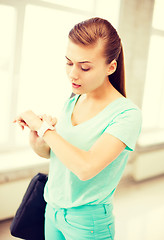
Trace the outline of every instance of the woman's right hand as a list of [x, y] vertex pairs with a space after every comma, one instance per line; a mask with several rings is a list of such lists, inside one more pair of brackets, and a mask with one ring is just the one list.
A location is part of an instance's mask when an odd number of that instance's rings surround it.
[[[36, 131], [31, 130], [30, 133], [29, 139], [30, 143], [30, 144], [33, 149], [38, 155], [42, 157], [49, 158], [50, 147], [47, 144], [44, 140], [44, 139], [39, 137]], [[51, 125], [55, 127], [56, 123], [57, 123], [57, 119], [50, 116], [44, 115], [40, 115], [42, 116], [39, 116], [41, 120], [45, 120]]]
[[37, 133], [36, 131], [32, 131], [31, 129], [30, 134], [30, 139], [29, 137], [30, 143], [32, 146], [41, 145], [45, 144], [45, 140], [44, 142], [43, 138], [40, 138]]

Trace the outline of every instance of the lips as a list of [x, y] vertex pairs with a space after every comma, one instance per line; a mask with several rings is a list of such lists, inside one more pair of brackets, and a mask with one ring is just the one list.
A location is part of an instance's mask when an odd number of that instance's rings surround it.
[[72, 87], [74, 88], [78, 88], [82, 86], [74, 83], [72, 83]]

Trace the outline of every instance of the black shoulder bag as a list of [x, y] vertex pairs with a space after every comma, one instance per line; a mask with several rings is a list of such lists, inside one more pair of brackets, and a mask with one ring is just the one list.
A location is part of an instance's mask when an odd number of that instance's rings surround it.
[[38, 173], [37, 175], [33, 177], [27, 189], [20, 205], [12, 222], [10, 226], [10, 231], [12, 236], [28, 240], [44, 240], [44, 216], [46, 203], [43, 197], [44, 188], [47, 181], [48, 177], [46, 174]]

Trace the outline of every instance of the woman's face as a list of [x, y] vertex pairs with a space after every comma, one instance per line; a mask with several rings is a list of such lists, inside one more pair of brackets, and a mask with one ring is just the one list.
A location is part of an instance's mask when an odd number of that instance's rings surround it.
[[103, 44], [100, 40], [96, 45], [88, 46], [90, 47], [83, 46], [76, 44], [69, 40], [66, 55], [66, 72], [70, 81], [72, 85], [72, 91], [76, 94], [81, 94], [94, 92], [98, 90], [104, 86], [106, 86], [107, 82], [109, 83], [108, 76], [109, 64], [107, 65], [105, 61], [105, 59], [102, 53], [103, 49]]

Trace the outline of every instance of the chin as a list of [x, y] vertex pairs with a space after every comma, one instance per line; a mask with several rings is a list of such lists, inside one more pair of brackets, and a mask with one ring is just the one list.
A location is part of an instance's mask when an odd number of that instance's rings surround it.
[[72, 88], [72, 92], [75, 94], [82, 95], [80, 94], [84, 94], [84, 92], [82, 91], [83, 90], [77, 89]]

